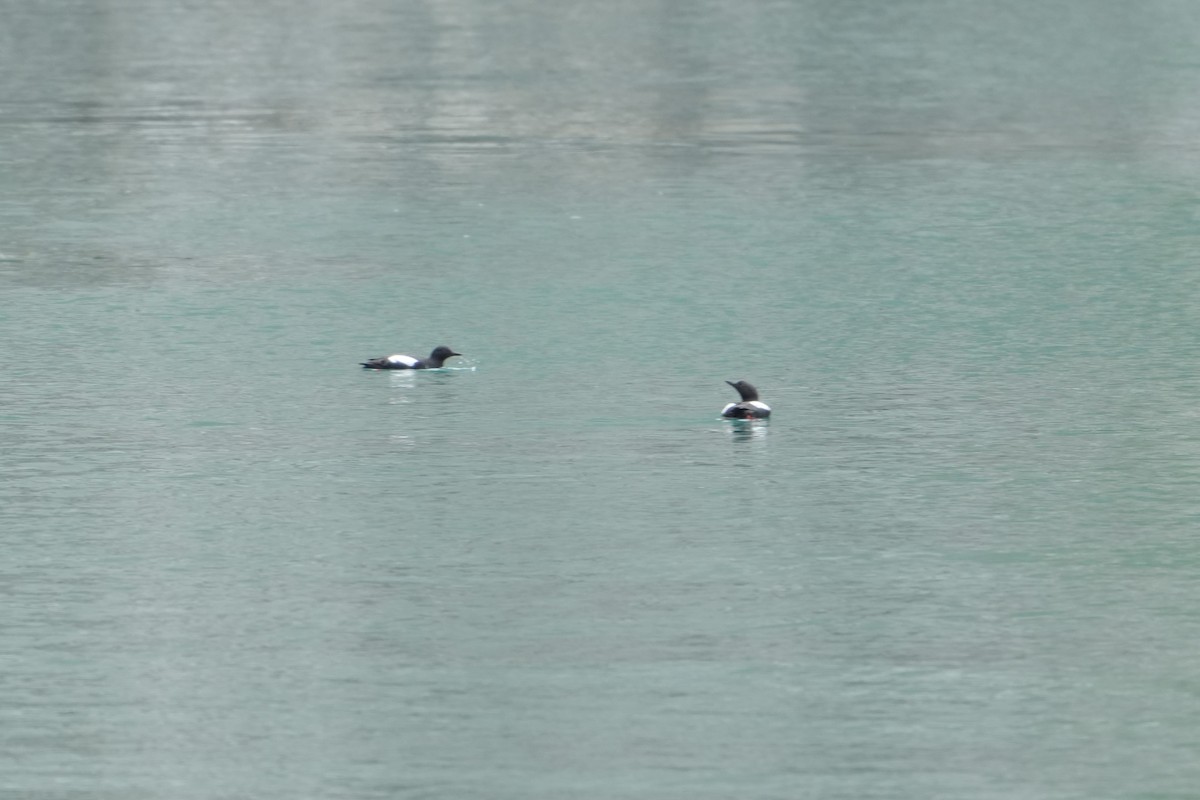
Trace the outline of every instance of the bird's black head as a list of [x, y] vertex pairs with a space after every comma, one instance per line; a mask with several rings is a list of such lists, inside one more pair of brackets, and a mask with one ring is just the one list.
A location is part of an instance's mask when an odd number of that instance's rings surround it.
[[461, 356], [461, 354], [455, 352], [450, 348], [444, 345], [435, 347], [430, 356], [428, 361], [439, 366], [447, 359], [454, 356]]
[[735, 381], [725, 381], [736, 390], [737, 390], [743, 402], [755, 401], [759, 399], [758, 392], [754, 386], [743, 380]]

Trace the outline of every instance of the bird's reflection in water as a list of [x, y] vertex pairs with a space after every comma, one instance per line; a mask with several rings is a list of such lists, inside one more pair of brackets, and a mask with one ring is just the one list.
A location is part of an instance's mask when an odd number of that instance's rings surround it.
[[413, 402], [407, 393], [416, 386], [415, 371], [409, 370], [391, 370], [388, 375], [389, 387], [402, 393], [392, 395], [388, 401], [389, 404], [405, 404]]
[[734, 420], [728, 426], [731, 438], [735, 442], [765, 441], [769, 428], [769, 423], [759, 420]]
[[392, 370], [388, 372], [389, 385], [394, 388], [412, 388], [415, 384], [417, 371], [411, 370]]
[[388, 375], [389, 387], [392, 391], [388, 403], [393, 405], [413, 403], [439, 409], [440, 414], [455, 406], [459, 398], [462, 376], [474, 373], [474, 367], [458, 368], [450, 368], [419, 370], [391, 370]]

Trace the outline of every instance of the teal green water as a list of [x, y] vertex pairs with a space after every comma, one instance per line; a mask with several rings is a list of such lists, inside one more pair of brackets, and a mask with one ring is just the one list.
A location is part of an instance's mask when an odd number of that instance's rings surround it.
[[[1185, 2], [948, 3], [501, 2], [183, 3], [118, 1], [6, 5], [0, 37], [0, 393], [0, 797], [58, 800], [377, 798], [741, 800], [944, 798], [1081, 800], [1193, 798], [1199, 785], [1200, 482], [1200, 160], [1197, 156], [1200, 10]], [[466, 355], [443, 372], [365, 373], [360, 359], [446, 343]], [[776, 414], [750, 427], [718, 419], [734, 379], [752, 380]]]

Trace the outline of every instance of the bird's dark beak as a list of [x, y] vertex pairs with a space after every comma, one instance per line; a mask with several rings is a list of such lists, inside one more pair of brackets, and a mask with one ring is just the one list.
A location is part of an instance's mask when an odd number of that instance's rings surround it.
[[452, 352], [448, 355], [453, 356], [461, 356], [462, 354], [454, 352]]
[[736, 387], [736, 382], [730, 381], [727, 380], [726, 383], [732, 387]]

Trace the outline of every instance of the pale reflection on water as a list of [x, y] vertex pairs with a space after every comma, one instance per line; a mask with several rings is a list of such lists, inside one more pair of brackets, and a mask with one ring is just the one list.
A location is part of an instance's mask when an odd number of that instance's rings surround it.
[[728, 423], [726, 429], [733, 441], [738, 442], [764, 441], [769, 430], [769, 423], [765, 421], [739, 421]]

